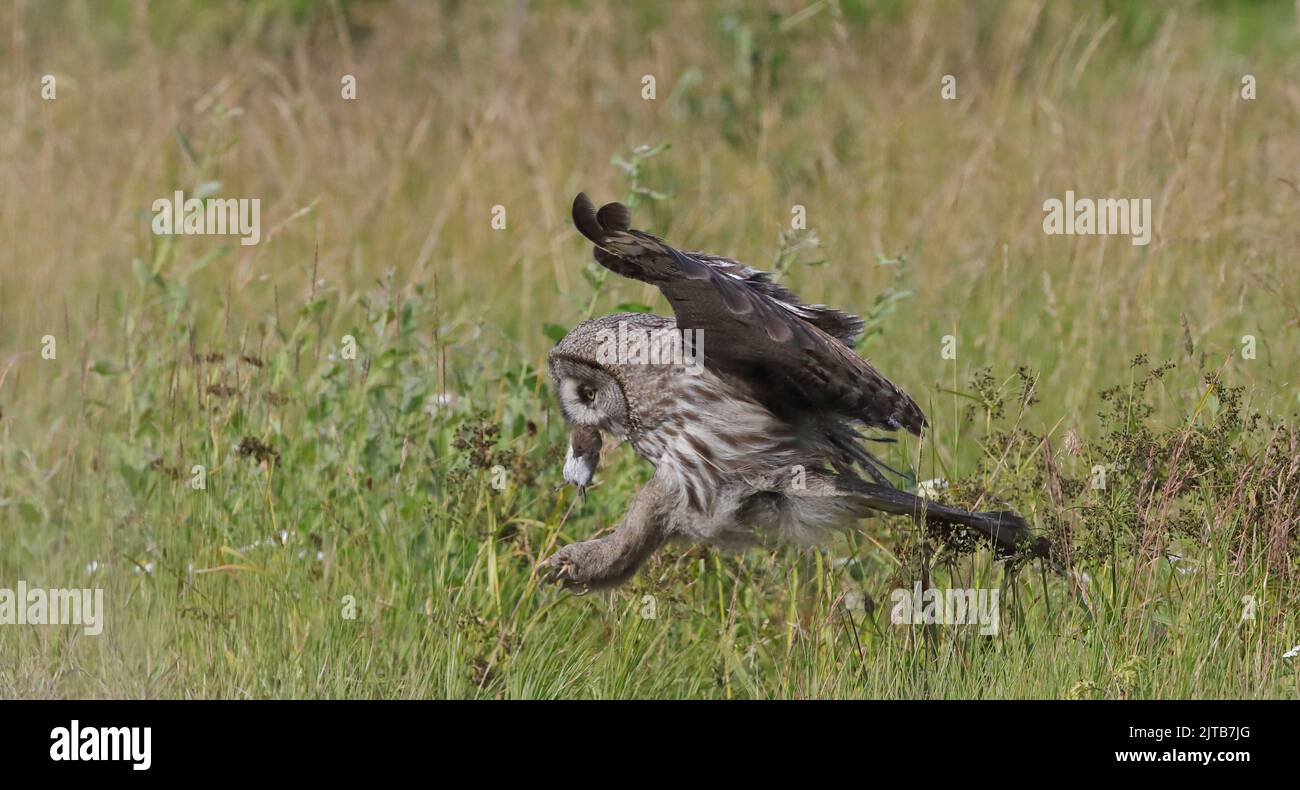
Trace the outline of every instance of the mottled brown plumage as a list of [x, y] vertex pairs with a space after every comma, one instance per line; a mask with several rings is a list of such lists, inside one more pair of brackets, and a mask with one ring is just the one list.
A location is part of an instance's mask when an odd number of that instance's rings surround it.
[[914, 401], [853, 351], [852, 343], [863, 327], [859, 318], [824, 306], [804, 304], [764, 273], [721, 256], [679, 251], [653, 235], [632, 229], [629, 209], [615, 202], [598, 209], [583, 193], [573, 203], [573, 223], [594, 245], [595, 260], [617, 274], [657, 285], [672, 306], [676, 318], [634, 313], [614, 314], [579, 324], [554, 347], [548, 360], [563, 413], [574, 432], [565, 468], [565, 479], [584, 487], [596, 469], [600, 434], [608, 433], [626, 441], [657, 468], [653, 479], [641, 490], [623, 523], [608, 537], [567, 546], [544, 563], [552, 578], [579, 588], [609, 586], [625, 580], [665, 539], [686, 538], [726, 546], [743, 546], [766, 535], [807, 542], [821, 539], [831, 530], [849, 528], [870, 511], [904, 514], [934, 522], [967, 527], [991, 539], [1002, 553], [1014, 552], [1029, 534], [1025, 521], [1011, 512], [972, 513], [926, 500], [892, 486], [883, 473], [890, 470], [861, 445], [861, 427], [921, 433], [927, 422]]

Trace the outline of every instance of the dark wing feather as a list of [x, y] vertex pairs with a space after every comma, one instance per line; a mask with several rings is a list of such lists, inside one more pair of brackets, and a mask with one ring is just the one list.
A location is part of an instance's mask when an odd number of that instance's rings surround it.
[[573, 204], [573, 221], [581, 233], [595, 244], [595, 260], [620, 275], [657, 285], [672, 305], [679, 329], [702, 329], [705, 362], [711, 369], [752, 382], [765, 404], [779, 412], [811, 406], [825, 408], [871, 426], [889, 429], [903, 428], [918, 434], [927, 423], [916, 403], [852, 350], [851, 345], [863, 326], [857, 317], [818, 305], [803, 305], [791, 291], [771, 281], [768, 274], [726, 258], [706, 254], [680, 252], [652, 234], [630, 229], [630, 212], [622, 204], [610, 203], [598, 210], [585, 194], [579, 193]]

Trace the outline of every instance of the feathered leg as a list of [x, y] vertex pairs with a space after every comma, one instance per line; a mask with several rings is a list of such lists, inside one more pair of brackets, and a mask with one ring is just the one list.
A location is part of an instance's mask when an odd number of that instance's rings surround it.
[[623, 521], [606, 537], [567, 545], [538, 565], [546, 574], [546, 580], [585, 591], [616, 586], [630, 578], [636, 571], [663, 543], [667, 536], [669, 501], [662, 483], [656, 475], [639, 491]]

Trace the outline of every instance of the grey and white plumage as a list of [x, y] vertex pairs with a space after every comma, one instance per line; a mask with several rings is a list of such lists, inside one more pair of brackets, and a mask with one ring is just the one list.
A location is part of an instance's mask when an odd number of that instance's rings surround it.
[[[1029, 534], [1026, 523], [1014, 513], [972, 513], [918, 498], [889, 484], [885, 466], [862, 445], [861, 428], [921, 432], [927, 423], [914, 401], [853, 351], [851, 344], [863, 327], [859, 318], [821, 305], [805, 305], [765, 273], [720, 256], [676, 250], [657, 236], [631, 229], [629, 209], [615, 202], [598, 209], [581, 193], [573, 203], [574, 224], [594, 245], [595, 260], [613, 272], [660, 287], [676, 317], [624, 312], [583, 322], [560, 340], [547, 358], [563, 413], [573, 432], [565, 469], [565, 479], [584, 487], [596, 470], [602, 433], [624, 440], [655, 466], [655, 475], [638, 494], [623, 522], [607, 537], [566, 546], [543, 563], [552, 579], [583, 589], [615, 585], [627, 579], [666, 540], [680, 538], [739, 548], [768, 536], [809, 544], [847, 527], [874, 510], [973, 528], [1005, 552], [1016, 551]], [[690, 369], [673, 350], [702, 352], [703, 368]], [[627, 346], [611, 349], [612, 338], [631, 339]], [[627, 347], [664, 352], [627, 355]]]

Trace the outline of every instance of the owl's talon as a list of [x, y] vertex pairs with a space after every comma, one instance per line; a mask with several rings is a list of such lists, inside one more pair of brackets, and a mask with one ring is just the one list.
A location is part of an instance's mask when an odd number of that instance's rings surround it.
[[538, 568], [547, 568], [542, 581], [552, 584], [557, 584], [580, 595], [590, 592], [590, 574], [585, 574], [571, 556], [582, 551], [574, 547], [583, 544], [572, 544], [563, 548], [555, 554], [540, 563]]
[[567, 584], [575, 580], [576, 570], [573, 562], [563, 556], [561, 551], [540, 563], [539, 567], [545, 569], [543, 579], [544, 583]]

